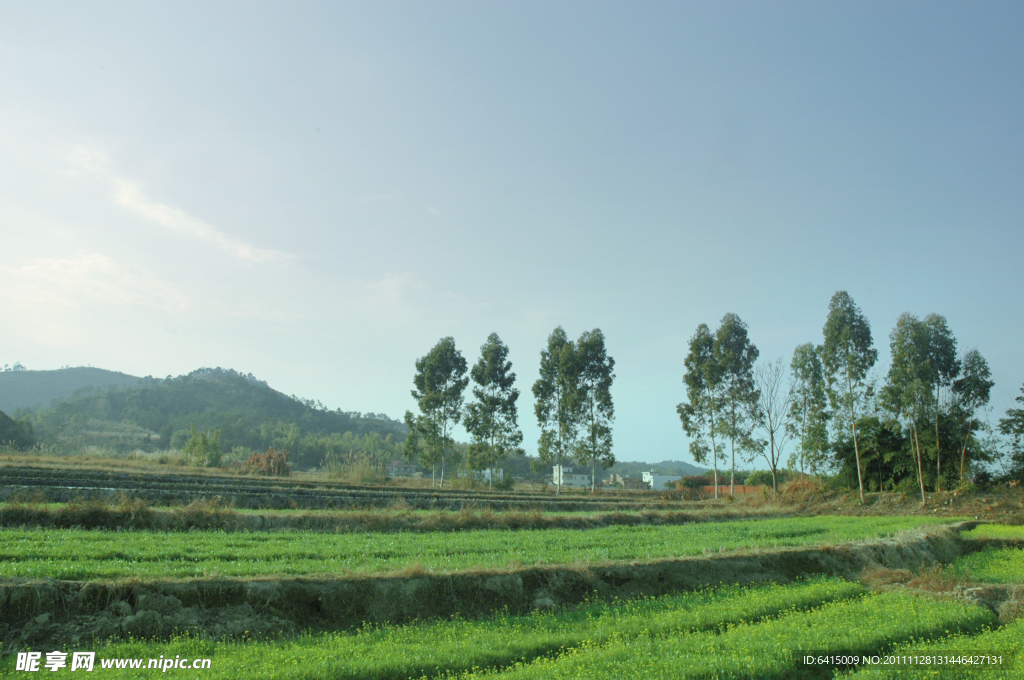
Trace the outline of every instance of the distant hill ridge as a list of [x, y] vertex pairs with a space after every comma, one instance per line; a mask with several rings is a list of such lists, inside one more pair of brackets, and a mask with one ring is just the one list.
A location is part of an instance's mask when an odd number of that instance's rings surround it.
[[119, 372], [90, 367], [76, 367], [53, 370], [9, 370], [0, 372], [0, 410], [10, 415], [26, 411], [50, 407], [56, 401], [61, 401], [71, 398], [78, 391], [89, 389], [99, 389], [111, 387], [132, 387], [144, 379]]
[[[184, 446], [193, 426], [199, 431], [220, 431], [220, 447], [226, 452], [239, 447], [250, 450], [264, 450], [269, 446], [289, 449], [298, 468], [319, 466], [328, 451], [339, 451], [344, 445], [340, 436], [348, 433], [360, 437], [372, 435], [398, 443], [406, 438], [405, 425], [382, 414], [329, 410], [319, 402], [285, 395], [250, 374], [219, 368], [201, 368], [186, 375], [173, 378], [137, 378], [95, 368], [91, 375], [110, 380], [112, 376], [123, 376], [135, 382], [127, 386], [114, 381], [101, 386], [83, 385], [49, 408], [33, 411], [27, 416], [41, 445], [51, 445], [68, 452], [94, 447], [121, 452], [136, 450], [151, 451]], [[32, 403], [29, 395], [56, 394], [54, 386], [76, 384], [82, 382], [62, 381], [51, 375], [80, 369], [62, 369], [58, 371], [21, 371], [0, 373], [4, 377], [16, 374], [19, 379], [5, 383], [19, 388], [7, 397], [15, 403]]]

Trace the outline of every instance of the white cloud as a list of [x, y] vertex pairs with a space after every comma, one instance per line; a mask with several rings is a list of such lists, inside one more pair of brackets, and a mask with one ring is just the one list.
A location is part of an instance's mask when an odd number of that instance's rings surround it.
[[114, 201], [119, 205], [150, 221], [170, 229], [186, 233], [215, 245], [225, 252], [235, 257], [254, 263], [291, 261], [295, 259], [295, 255], [275, 250], [257, 248], [241, 241], [231, 238], [207, 223], [190, 215], [179, 209], [152, 201], [132, 182], [119, 178], [111, 179], [114, 190]]
[[152, 200], [135, 182], [115, 174], [111, 169], [111, 158], [101, 150], [91, 145], [77, 145], [65, 150], [63, 155], [73, 173], [84, 171], [99, 178], [111, 188], [114, 203], [148, 221], [211, 243], [226, 253], [236, 258], [253, 263], [286, 262], [296, 260], [296, 255], [276, 250], [259, 248], [232, 237], [210, 224], [180, 209]]
[[177, 287], [138, 267], [122, 265], [106, 255], [88, 254], [76, 258], [60, 259], [37, 259], [18, 267], [0, 267], [0, 295], [8, 304], [45, 311], [49, 314], [57, 310], [78, 309], [99, 304], [106, 308], [142, 307], [167, 312], [184, 310], [188, 305], [187, 299]]

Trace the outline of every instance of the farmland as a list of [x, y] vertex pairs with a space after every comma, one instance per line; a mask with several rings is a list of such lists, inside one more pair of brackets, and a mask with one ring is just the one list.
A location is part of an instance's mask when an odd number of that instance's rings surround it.
[[827, 544], [873, 538], [919, 526], [939, 524], [940, 520], [930, 518], [842, 517], [803, 517], [787, 519], [757, 520], [651, 527], [606, 526], [584, 532], [562, 529], [515, 531], [490, 530], [403, 534], [382, 533], [336, 534], [313, 532], [233, 533], [198, 531], [183, 533], [92, 531], [80, 529], [46, 530], [0, 528], [0, 578], [51, 578], [73, 580], [136, 578], [197, 578], [213, 576], [242, 577], [321, 574], [344, 575], [402, 571], [413, 566], [420, 570], [445, 572], [559, 564], [583, 564], [671, 558], [729, 551]]
[[[771, 677], [799, 676], [795, 650], [869, 649], [879, 652], [952, 640], [1005, 640], [1019, 608], [1020, 527], [958, 525], [952, 498], [928, 516], [895, 511], [897, 498], [875, 499], [857, 515], [844, 515], [840, 504], [808, 513], [801, 505], [680, 501], [663, 494], [565, 494], [360, 486], [314, 478], [266, 479], [211, 472], [178, 474], [77, 468], [62, 476], [57, 468], [4, 466], [8, 502], [0, 503], [0, 635], [5, 643], [0, 675], [14, 673], [11, 651], [95, 648], [99, 658], [211, 658], [203, 677], [384, 678], [710, 677]], [[103, 670], [112, 677], [152, 677], [153, 670]]]

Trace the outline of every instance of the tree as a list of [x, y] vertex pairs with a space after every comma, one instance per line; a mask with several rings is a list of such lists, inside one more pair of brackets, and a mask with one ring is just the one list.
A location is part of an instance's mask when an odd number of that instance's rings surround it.
[[954, 406], [963, 415], [967, 415], [967, 425], [964, 432], [960, 466], [960, 483], [965, 483], [965, 467], [968, 444], [974, 430], [976, 410], [989, 402], [991, 388], [995, 383], [990, 380], [991, 374], [988, 363], [975, 347], [965, 353], [961, 361], [961, 376], [953, 382]]
[[942, 471], [941, 460], [941, 441], [939, 423], [940, 417], [948, 411], [952, 403], [952, 394], [951, 389], [960, 371], [961, 367], [956, 350], [956, 340], [948, 327], [945, 317], [937, 314], [929, 314], [923, 321], [926, 336], [928, 375], [934, 395], [932, 402], [936, 441], [936, 492], [941, 490]]
[[581, 335], [576, 344], [579, 376], [579, 408], [582, 433], [575, 450], [575, 457], [581, 464], [590, 464], [592, 471], [592, 493], [596, 488], [596, 468], [599, 463], [605, 470], [616, 462], [612, 450], [612, 437], [611, 424], [614, 419], [614, 410], [610, 389], [615, 376], [613, 372], [615, 360], [607, 355], [604, 337], [600, 329], [595, 329]]
[[[863, 480], [856, 426], [859, 407], [866, 397], [865, 382], [868, 373], [877, 361], [877, 351], [873, 346], [870, 325], [847, 291], [838, 291], [832, 297], [826, 322], [823, 328], [824, 341], [821, 353], [827, 392], [832, 409], [838, 414], [842, 413], [851, 430], [856, 460], [860, 500], [864, 502]], [[838, 419], [837, 426], [842, 427], [842, 419]]]
[[217, 430], [210, 434], [206, 432], [197, 432], [195, 426], [190, 424], [190, 439], [186, 442], [183, 452], [186, 459], [191, 465], [211, 467], [220, 467], [222, 459], [222, 453], [220, 445], [221, 431]]
[[[1006, 416], [999, 421], [999, 429], [1002, 434], [1011, 437], [1011, 465], [1008, 476], [1018, 481], [1024, 481], [1024, 409], [1016, 408], [1006, 410]], [[1021, 390], [1022, 394], [1014, 400], [1024, 406], [1024, 386]]]
[[731, 462], [730, 495], [734, 494], [735, 480], [735, 459], [737, 443], [742, 451], [748, 451], [756, 447], [751, 435], [754, 426], [749, 416], [755, 407], [758, 397], [753, 377], [753, 366], [759, 354], [758, 349], [749, 340], [746, 324], [735, 314], [729, 313], [724, 316], [715, 337], [713, 348], [714, 360], [718, 366], [722, 389], [723, 405], [723, 417], [720, 421], [721, 431], [730, 441]]
[[429, 353], [416, 361], [415, 388], [411, 393], [417, 402], [421, 414], [414, 417], [411, 412], [406, 411], [405, 422], [411, 433], [404, 450], [411, 461], [418, 453], [422, 465], [432, 469], [432, 486], [437, 465], [441, 468], [440, 486], [443, 487], [446, 460], [453, 455], [452, 429], [460, 422], [462, 416], [463, 394], [468, 382], [467, 373], [467, 362], [456, 348], [453, 337], [447, 337], [440, 340]]
[[[578, 422], [580, 417], [580, 378], [579, 363], [574, 343], [568, 339], [563, 328], [559, 326], [549, 335], [547, 347], [541, 351], [540, 376], [531, 388], [536, 399], [535, 412], [541, 431], [538, 447], [539, 461], [545, 465], [563, 465], [570, 452], [575, 449]], [[556, 493], [560, 494], [561, 476], [556, 478]]]
[[768, 463], [772, 477], [773, 492], [778, 490], [778, 466], [784, 447], [791, 437], [792, 425], [791, 419], [793, 392], [786, 388], [786, 370], [781, 356], [775, 360], [762, 365], [758, 365], [754, 372], [754, 384], [758, 397], [754, 405], [752, 416], [755, 424], [767, 435], [767, 455], [762, 445], [760, 453]]
[[509, 350], [496, 333], [491, 333], [481, 348], [481, 357], [469, 372], [475, 384], [473, 391], [475, 401], [466, 407], [465, 426], [472, 438], [469, 450], [468, 461], [471, 468], [475, 470], [490, 469], [493, 481], [493, 467], [501, 460], [512, 454], [526, 455], [520, 447], [523, 437], [517, 422], [517, 400], [520, 392], [514, 388], [516, 376], [511, 370], [512, 363], [507, 360]]
[[790, 404], [789, 434], [799, 441], [798, 449], [790, 461], [790, 467], [795, 467], [794, 463], [798, 463], [802, 474], [806, 465], [814, 474], [824, 465], [826, 452], [828, 448], [828, 424], [827, 399], [819, 348], [810, 343], [806, 343], [796, 348], [790, 365], [792, 377]]
[[928, 412], [934, 397], [932, 386], [934, 375], [929, 360], [929, 328], [911, 313], [903, 313], [890, 335], [890, 349], [892, 360], [883, 399], [897, 416], [903, 415], [908, 419], [911, 433], [911, 448], [914, 453], [922, 499], [922, 505], [926, 504], [920, 434], [917, 425]]
[[697, 464], [707, 464], [709, 457], [712, 465], [715, 494], [717, 500], [719, 485], [717, 463], [725, 458], [716, 439], [722, 406], [721, 383], [721, 372], [714, 356], [714, 337], [706, 324], [700, 324], [689, 344], [689, 352], [684, 362], [686, 372], [683, 377], [687, 392], [687, 402], [677, 404], [677, 411], [684, 431], [691, 440], [689, 447], [691, 455]]

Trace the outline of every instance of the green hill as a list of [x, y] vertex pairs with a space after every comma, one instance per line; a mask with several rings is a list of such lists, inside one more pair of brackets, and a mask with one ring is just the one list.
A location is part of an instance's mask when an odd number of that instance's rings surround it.
[[304, 400], [278, 392], [251, 375], [244, 375], [233, 370], [203, 368], [184, 376], [165, 379], [144, 378], [130, 388], [113, 387], [73, 397], [48, 409], [34, 412], [28, 418], [40, 443], [68, 453], [94, 447], [120, 453], [134, 450], [153, 451], [184, 446], [193, 424], [198, 431], [220, 431], [220, 446], [227, 453], [237, 448], [239, 455], [272, 447], [291, 450], [293, 463], [300, 469], [319, 466], [328, 453], [346, 453], [351, 449], [352, 437], [384, 440], [390, 449], [407, 435], [404, 425], [381, 414], [332, 411], [317, 402]]
[[113, 387], [130, 387], [138, 384], [143, 379], [118, 372], [90, 367], [77, 367], [49, 371], [31, 370], [14, 370], [0, 371], [0, 411], [10, 414], [49, 407], [55, 401], [62, 401], [83, 390]]
[[10, 447], [16, 449], [25, 449], [34, 445], [34, 439], [30, 424], [23, 421], [15, 421], [0, 410], [0, 447]]

